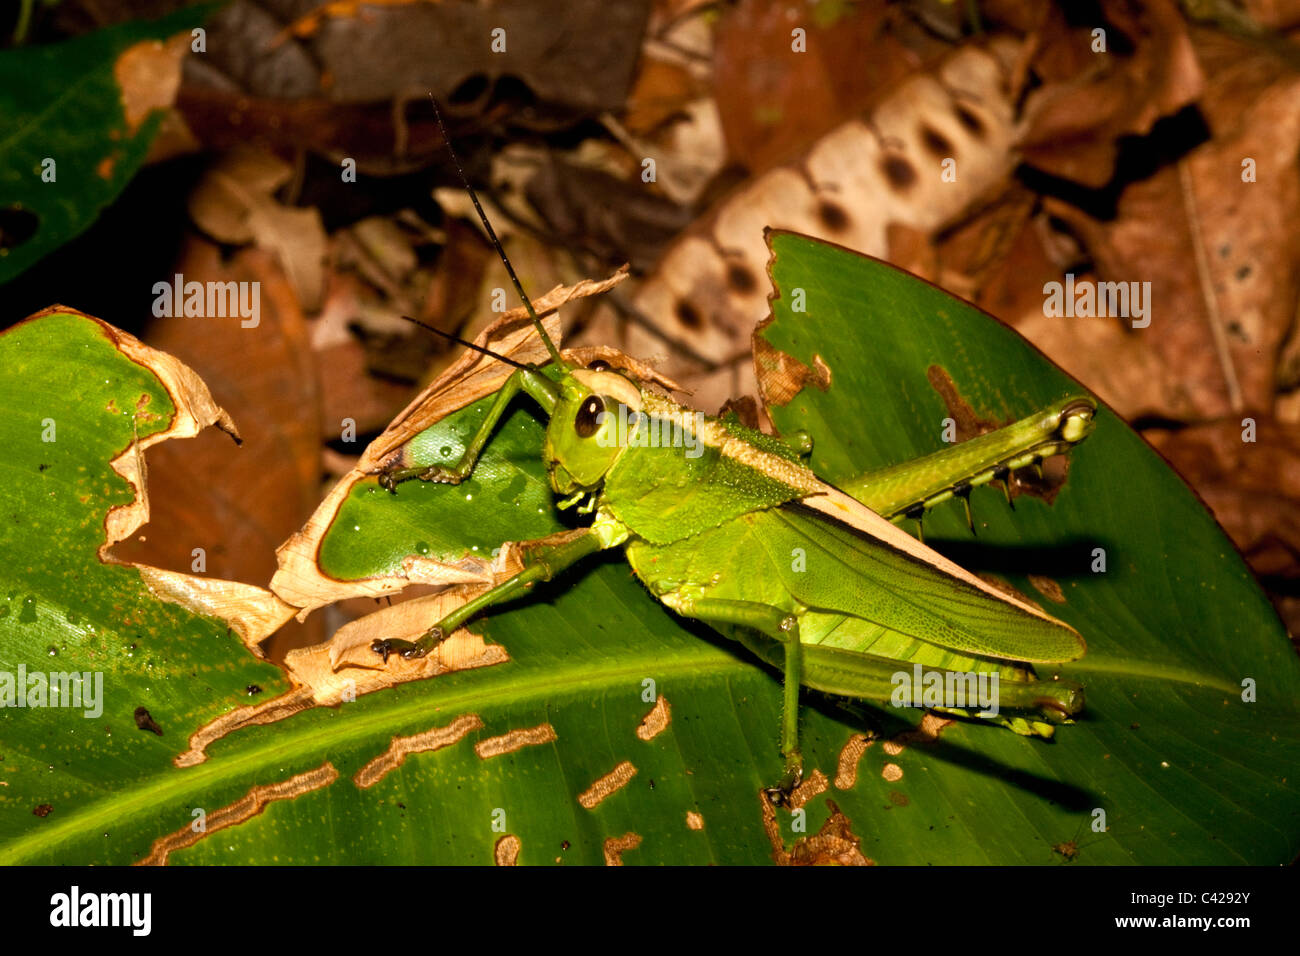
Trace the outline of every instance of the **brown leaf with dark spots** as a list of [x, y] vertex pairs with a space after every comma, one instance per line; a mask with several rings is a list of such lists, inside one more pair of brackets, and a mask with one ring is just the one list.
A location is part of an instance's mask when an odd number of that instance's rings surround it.
[[[932, 70], [912, 73], [886, 91], [870, 115], [859, 115], [840, 124], [792, 161], [751, 179], [673, 243], [632, 299], [632, 307], [641, 320], [610, 327], [612, 341], [631, 355], [662, 355], [666, 339], [675, 347], [660, 368], [689, 388], [700, 407], [716, 407], [751, 384], [733, 373], [734, 362], [751, 354], [749, 341], [755, 325], [770, 314], [769, 248], [764, 240], [764, 228], [787, 229], [877, 256], [886, 254], [890, 227], [905, 226], [927, 236], [959, 219], [991, 189], [1002, 189], [1015, 163], [1011, 148], [1017, 132], [1012, 103], [1006, 98], [1007, 66], [1020, 44], [1004, 36], [979, 45], [968, 44], [941, 58]], [[955, 181], [944, 182], [941, 162], [950, 156], [962, 171]]]
[[1300, 582], [1300, 431], [1266, 417], [1257, 417], [1253, 442], [1242, 440], [1246, 430], [1239, 419], [1229, 419], [1173, 431], [1151, 430], [1143, 434], [1195, 489], [1247, 559], [1257, 575]]

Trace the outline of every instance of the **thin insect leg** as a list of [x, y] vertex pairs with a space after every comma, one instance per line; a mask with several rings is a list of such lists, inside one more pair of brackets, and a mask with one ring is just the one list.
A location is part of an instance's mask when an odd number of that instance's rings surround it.
[[802, 776], [802, 758], [800, 750], [798, 725], [800, 688], [802, 683], [802, 646], [799, 639], [798, 619], [793, 615], [786, 615], [777, 626], [785, 632], [784, 651], [782, 750], [786, 758], [786, 774], [792, 785], [797, 785]]
[[803, 670], [803, 648], [800, 642], [798, 616], [776, 607], [756, 602], [703, 598], [674, 605], [680, 613], [712, 623], [731, 624], [756, 630], [783, 645], [783, 667], [784, 675], [781, 750], [785, 760], [785, 776], [772, 795], [780, 800], [786, 798], [802, 778], [802, 759], [799, 743], [799, 695]]
[[547, 581], [582, 558], [604, 548], [601, 536], [591, 529], [583, 534], [560, 544], [535, 551], [528, 557], [528, 565], [524, 570], [451, 612], [414, 642], [396, 639], [383, 639], [372, 642], [371, 650], [386, 661], [390, 654], [396, 653], [407, 659], [422, 657], [481, 610], [529, 592], [537, 581]]
[[485, 445], [513, 399], [522, 391], [534, 398], [549, 417], [558, 401], [558, 389], [554, 382], [538, 371], [525, 369], [515, 371], [499, 389], [487, 415], [460, 459], [454, 466], [433, 465], [389, 469], [380, 474], [379, 485], [393, 492], [397, 484], [412, 479], [458, 484], [471, 473]]

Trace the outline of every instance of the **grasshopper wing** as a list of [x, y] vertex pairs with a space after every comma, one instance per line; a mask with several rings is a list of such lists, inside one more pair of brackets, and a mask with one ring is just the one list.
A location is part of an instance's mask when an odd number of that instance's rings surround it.
[[1071, 627], [1028, 604], [999, 591], [915, 539], [862, 504], [828, 485], [823, 493], [806, 496], [799, 505], [770, 512], [798, 536], [810, 562], [828, 570], [814, 574], [787, 572], [789, 590], [806, 606], [843, 611], [944, 648], [965, 653], [1033, 663], [1052, 663], [1079, 659], [1087, 649], [1083, 638]]

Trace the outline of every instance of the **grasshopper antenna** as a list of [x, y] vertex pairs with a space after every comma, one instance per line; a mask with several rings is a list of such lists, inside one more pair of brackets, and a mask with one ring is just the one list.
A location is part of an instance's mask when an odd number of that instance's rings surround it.
[[401, 318], [426, 329], [467, 348], [489, 356], [513, 367], [527, 371], [536, 370], [531, 366], [524, 364], [460, 337], [440, 329], [432, 325], [410, 316], [402, 315]]
[[563, 368], [568, 367], [546, 331], [507, 256], [503, 247], [482, 207], [475, 191], [469, 181], [454, 150], [435, 98], [430, 91], [429, 98], [445, 144], [464, 187], [468, 194], [491, 242], [504, 264], [510, 278], [520, 297], [529, 316], [540, 335], [553, 361]]

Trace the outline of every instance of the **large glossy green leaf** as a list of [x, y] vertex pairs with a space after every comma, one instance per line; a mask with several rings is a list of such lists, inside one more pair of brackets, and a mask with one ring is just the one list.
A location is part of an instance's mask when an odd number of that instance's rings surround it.
[[[124, 794], [147, 801], [190, 729], [247, 700], [250, 684], [273, 696], [287, 687], [278, 669], [254, 658], [225, 624], [153, 598], [135, 567], [99, 561], [107, 511], [135, 500], [128, 482], [108, 464], [133, 445], [170, 428], [178, 412], [172, 396], [152, 370], [122, 353], [110, 327], [80, 315], [53, 312], [21, 323], [0, 336], [0, 444], [5, 450], [0, 471], [0, 702], [0, 857], [22, 859], [70, 822], [81, 841], [75, 851], [52, 842], [43, 851], [45, 860], [129, 860], [147, 820], [125, 813]], [[102, 697], [81, 707], [14, 707], [20, 673], [33, 690], [51, 673], [80, 675], [83, 693], [102, 682]], [[137, 725], [136, 710], [143, 707], [161, 735]], [[30, 848], [10, 857], [24, 839]]]
[[[906, 860], [922, 861], [933, 839], [927, 827], [938, 820], [967, 830], [981, 849], [966, 848], [958, 858], [1034, 861], [1034, 844], [1075, 838], [1068, 816], [1023, 785], [1026, 772], [1044, 786], [1067, 788], [1089, 808], [1105, 808], [1110, 832], [1095, 838], [1084, 829], [1081, 858], [1092, 862], [1286, 862], [1295, 856], [1300, 838], [1300, 796], [1293, 778], [1300, 752], [1300, 665], [1279, 620], [1228, 539], [1186, 486], [1140, 438], [1103, 407], [1094, 433], [1072, 457], [1067, 480], [1052, 502], [1019, 495], [1012, 513], [997, 489], [977, 489], [971, 498], [979, 533], [972, 539], [959, 504], [940, 509], [925, 520], [926, 541], [973, 571], [998, 574], [1079, 630], [1089, 643], [1086, 657], [1059, 670], [1086, 685], [1088, 709], [1079, 724], [1061, 729], [1051, 744], [1004, 735], [972, 737], [968, 726], [944, 732], [942, 745], [919, 762], [934, 792], [913, 793], [907, 812], [883, 816], [880, 837]], [[771, 415], [782, 430], [805, 428], [814, 436], [813, 466], [831, 482], [937, 450], [950, 406], [929, 381], [941, 368], [980, 418], [1006, 422], [1081, 389], [1014, 333], [974, 308], [886, 264], [792, 234], [773, 234], [774, 321], [760, 333], [773, 347], [812, 367], [818, 355], [829, 369], [830, 388], [807, 387]], [[946, 762], [943, 750], [960, 742], [978, 750], [979, 759]], [[806, 312], [792, 312], [796, 289], [804, 290]], [[1242, 701], [1246, 680], [1255, 683], [1255, 702]], [[1105, 573], [1093, 571], [1098, 548], [1105, 551]], [[1156, 322], [1141, 334], [1161, 334]]]
[[131, 22], [56, 44], [0, 51], [0, 117], [4, 117], [0, 141], [0, 285], [87, 228], [104, 208], [118, 196], [142, 164], [162, 116], [157, 110], [131, 129], [124, 112], [123, 93], [113, 68], [124, 51], [140, 41], [163, 40], [202, 23], [218, 5], [209, 4], [183, 9], [161, 20]]
[[[163, 749], [128, 756], [105, 770], [81, 719], [49, 712], [43, 718], [78, 730], [65, 755], [85, 783], [41, 819], [30, 814], [41, 778], [11, 774], [0, 823], [0, 861], [127, 862], [145, 857], [161, 835], [178, 834], [170, 862], [489, 862], [516, 837], [520, 863], [600, 863], [621, 844], [624, 863], [760, 863], [773, 859], [760, 790], [780, 778], [778, 678], [704, 628], [689, 626], [654, 602], [614, 553], [581, 567], [474, 626], [510, 652], [508, 663], [445, 674], [233, 732], [206, 747], [207, 760], [181, 769], [165, 758], [185, 750], [185, 740], [133, 731]], [[1010, 580], [1086, 634], [1091, 652], [1068, 673], [1088, 686], [1089, 711], [1048, 742], [959, 721], [932, 740], [906, 732], [919, 714], [839, 703], [814, 694], [806, 696], [802, 727], [807, 765], [833, 781], [852, 735], [872, 729], [883, 739], [865, 749], [855, 778], [810, 799], [804, 831], [786, 810], [773, 817], [786, 848], [828, 823], [833, 800], [866, 856], [880, 863], [1060, 862], [1051, 845], [1077, 839], [1082, 863], [1280, 862], [1294, 856], [1296, 725], [1296, 663], [1262, 597], [1217, 527], [1153, 454], [1108, 412], [1075, 461], [1053, 505], [1021, 495], [1012, 513], [993, 490], [974, 493], [980, 536], [972, 547], [960, 514], [935, 513], [926, 534], [970, 565]], [[796, 237], [776, 236], [773, 272], [780, 294], [766, 339], [808, 365], [819, 354], [832, 373], [829, 390], [807, 389], [774, 414], [784, 425], [813, 431], [818, 465], [834, 477], [935, 449], [946, 409], [927, 381], [926, 368], [941, 364], [976, 411], [1006, 420], [1077, 388], [1012, 333], [979, 312], [880, 264]], [[529, 526], [542, 429], [524, 403], [494, 442], [497, 467], [476, 475], [477, 487], [414, 486], [394, 500], [363, 486], [334, 554], [339, 576], [386, 572], [414, 552], [454, 558], [460, 533], [464, 551], [562, 525], [550, 509]], [[363, 772], [394, 740], [451, 726], [465, 733], [441, 748], [413, 754], [382, 776]], [[0, 752], [39, 753], [42, 739], [11, 713], [1, 715]], [[555, 737], [496, 757], [475, 749], [501, 735], [546, 725]], [[648, 711], [647, 680], [670, 705], [671, 722], [648, 741], [635, 732]], [[578, 796], [625, 761], [636, 769], [628, 782], [589, 809]], [[472, 406], [444, 421], [432, 454], [454, 445], [479, 412]], [[1052, 604], [1028, 583], [1025, 571], [1055, 579], [1067, 601]], [[1108, 550], [1108, 572], [1092, 578], [1079, 558], [1098, 544]], [[1084, 827], [1097, 806], [1106, 809], [1110, 832], [1092, 837]], [[365, 539], [367, 557], [347, 568], [347, 533]], [[189, 716], [163, 710], [164, 717], [193, 731], [212, 711]], [[206, 811], [208, 835], [186, 837], [196, 807]], [[1257, 679], [1259, 703], [1241, 703], [1239, 681]], [[793, 288], [805, 289], [807, 314], [787, 311]], [[386, 528], [383, 507], [411, 496]], [[173, 639], [160, 633], [145, 646], [153, 653]], [[39, 642], [23, 646], [29, 664], [40, 657]]]

